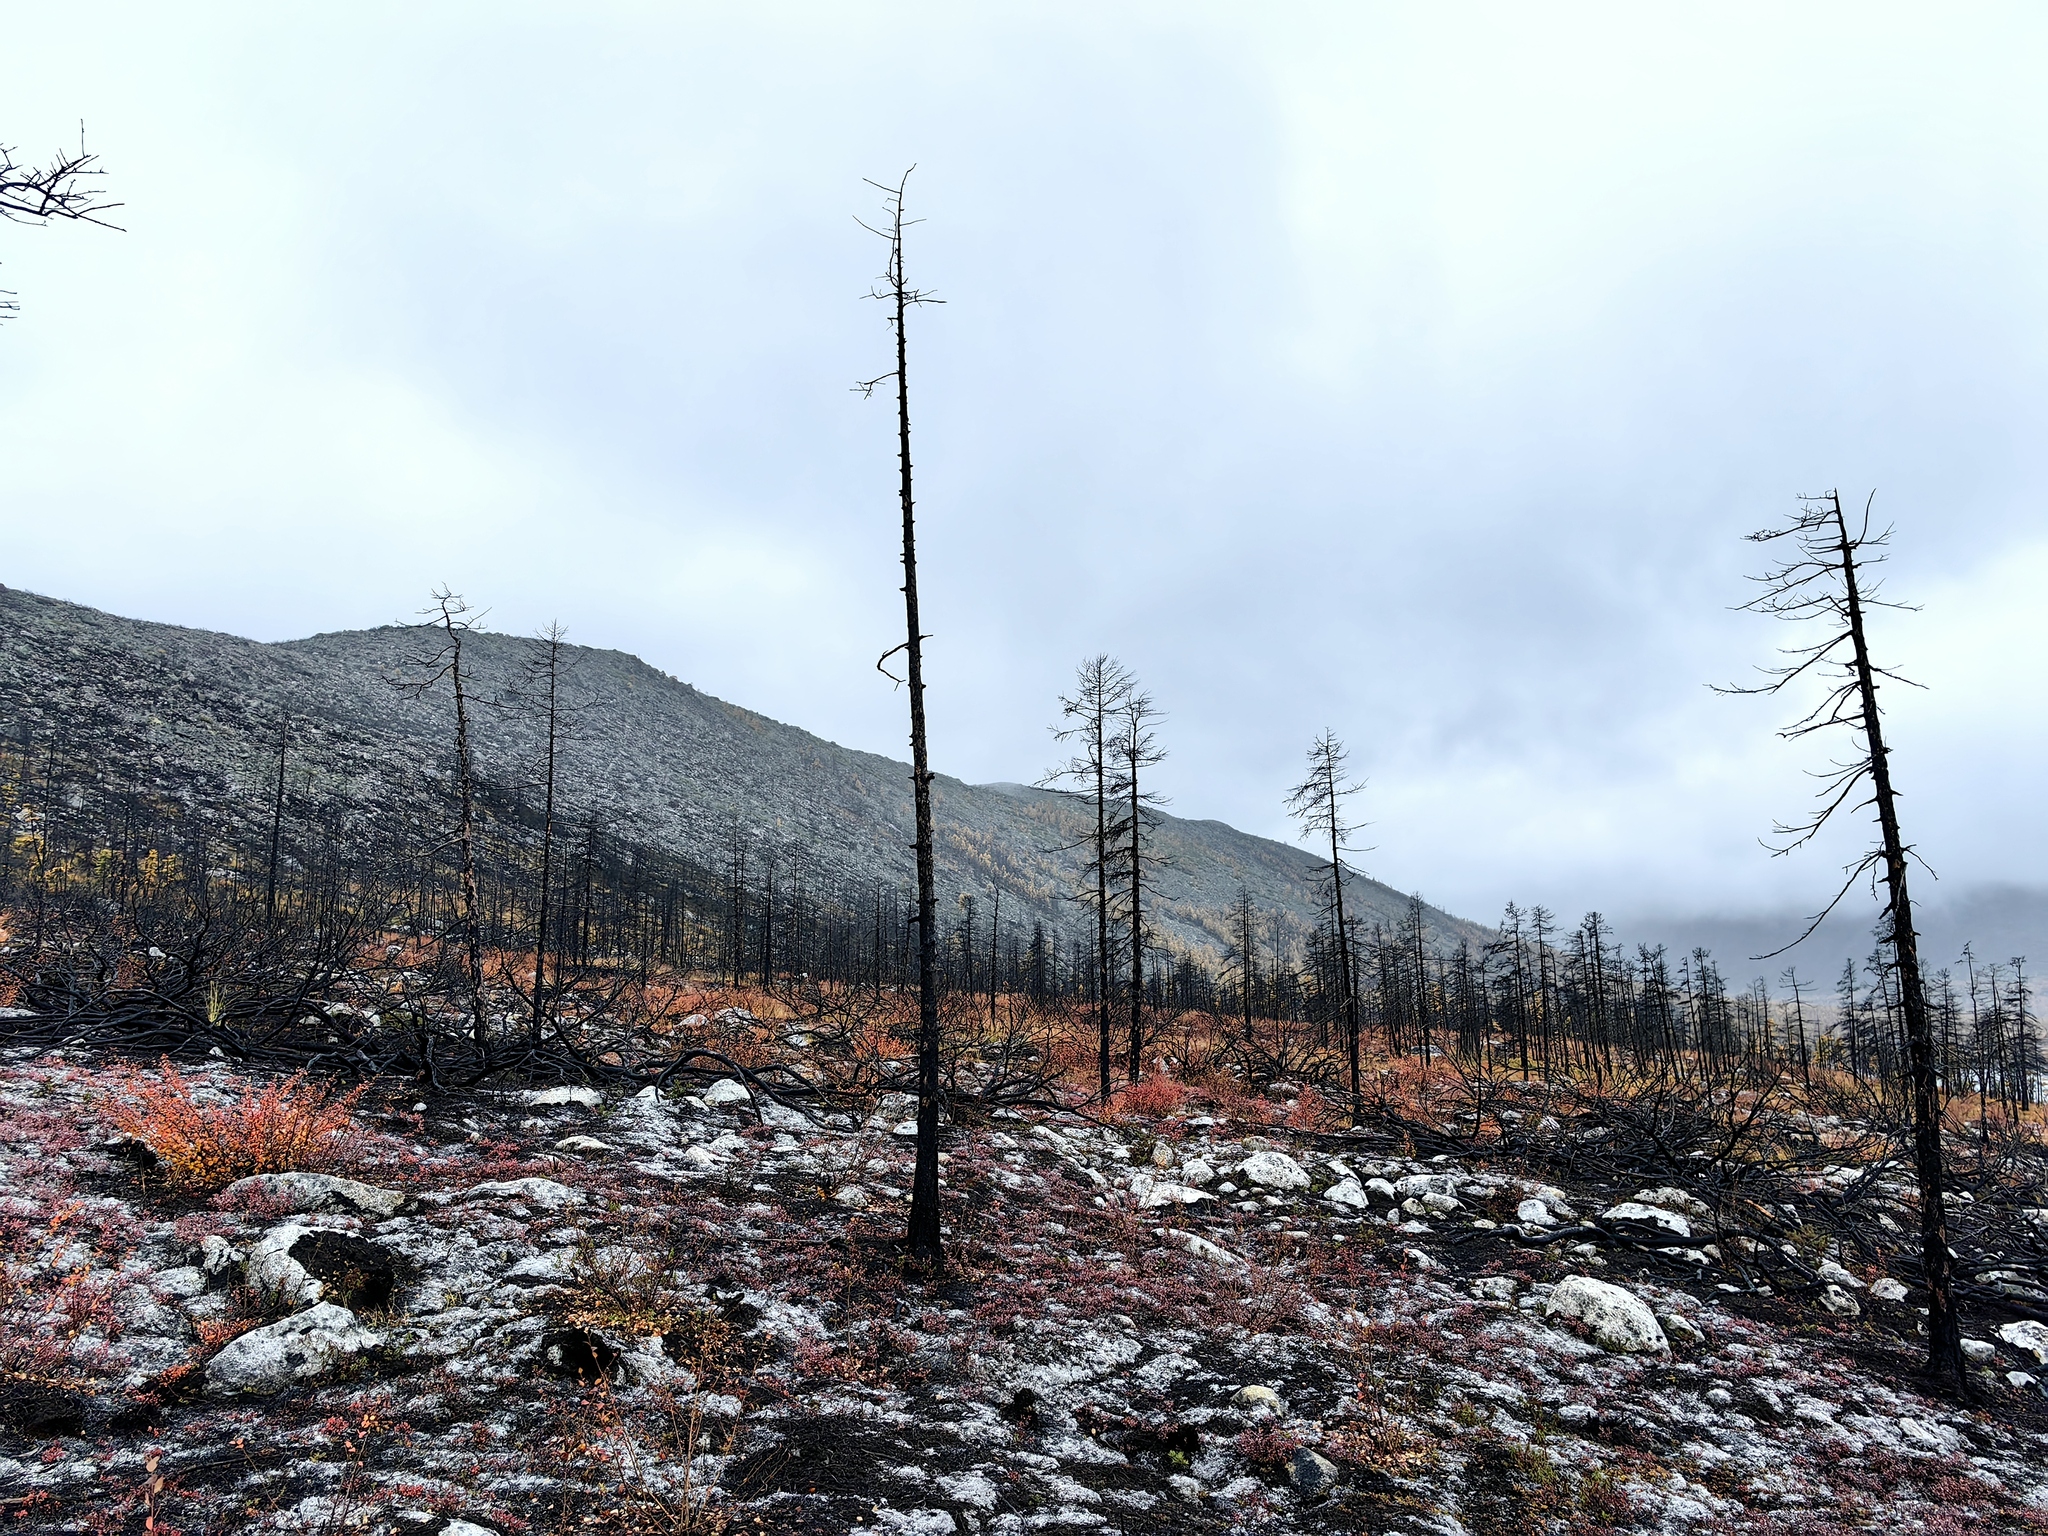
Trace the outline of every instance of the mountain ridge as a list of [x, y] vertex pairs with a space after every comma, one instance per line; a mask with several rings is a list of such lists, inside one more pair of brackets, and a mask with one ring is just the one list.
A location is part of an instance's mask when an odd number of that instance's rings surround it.
[[[120, 784], [172, 795], [194, 813], [245, 821], [267, 803], [279, 718], [290, 716], [293, 799], [358, 819], [427, 809], [419, 781], [445, 777], [453, 711], [445, 695], [412, 697], [387, 683], [439, 642], [435, 630], [397, 624], [269, 642], [117, 615], [16, 589], [0, 589], [10, 666], [0, 688], [9, 739], [63, 743], [70, 759], [93, 764], [94, 780], [66, 784], [73, 808]], [[624, 651], [566, 645], [575, 728], [561, 756], [564, 818], [634, 844], [688, 854], [712, 868], [736, 845], [851, 885], [911, 885], [913, 826], [908, 763], [842, 745], [713, 695]], [[979, 786], [940, 772], [934, 782], [941, 898], [949, 904], [999, 888], [1009, 918], [1079, 938], [1086, 919], [1073, 900], [1081, 865], [1071, 846], [1091, 823], [1076, 797], [1011, 780]], [[1161, 816], [1155, 845], [1164, 858], [1152, 911], [1169, 946], [1216, 956], [1229, 944], [1225, 913], [1242, 885], [1278, 932], [1260, 936], [1292, 947], [1314, 924], [1323, 863], [1301, 848], [1242, 832], [1216, 819]], [[523, 671], [539, 647], [534, 640], [477, 629], [464, 638], [465, 671], [478, 709], [473, 735], [478, 778], [515, 802], [527, 796], [542, 748], [538, 722], [522, 691]], [[1347, 867], [1347, 895], [1367, 925], [1406, 920], [1408, 897]], [[1491, 930], [1425, 905], [1425, 925], [1439, 941], [1484, 940]]]

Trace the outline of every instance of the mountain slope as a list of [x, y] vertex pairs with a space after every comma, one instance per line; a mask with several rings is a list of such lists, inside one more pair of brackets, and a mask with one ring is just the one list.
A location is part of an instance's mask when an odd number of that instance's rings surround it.
[[[275, 643], [128, 619], [29, 593], [0, 589], [0, 714], [8, 740], [56, 746], [61, 760], [92, 765], [63, 791], [76, 807], [104, 788], [142, 788], [180, 799], [198, 815], [254, 820], [267, 802], [279, 718], [291, 717], [293, 797], [356, 815], [422, 806], [421, 786], [446, 781], [453, 707], [445, 691], [409, 697], [387, 681], [436, 649], [437, 632], [396, 626]], [[577, 724], [563, 755], [560, 785], [570, 822], [594, 818], [610, 837], [719, 864], [736, 840], [845, 883], [911, 885], [912, 806], [908, 764], [846, 748], [710, 696], [624, 653], [567, 646]], [[935, 790], [941, 900], [1001, 888], [1005, 917], [1079, 934], [1086, 917], [1071, 899], [1081, 864], [1072, 849], [1091, 822], [1072, 798], [1015, 784], [970, 785], [940, 774]], [[1161, 931], [1179, 945], [1215, 953], [1226, 939], [1225, 913], [1241, 887], [1292, 936], [1313, 924], [1320, 867], [1310, 853], [1213, 822], [1162, 817], [1155, 846], [1165, 859], [1154, 912]], [[479, 774], [506, 797], [529, 792], [542, 743], [534, 708], [520, 697], [522, 675], [538, 649], [532, 640], [477, 632], [465, 644]], [[1346, 893], [1366, 924], [1400, 920], [1408, 898], [1361, 875]], [[1485, 937], [1482, 927], [1427, 908], [1426, 921], [1439, 938]]]

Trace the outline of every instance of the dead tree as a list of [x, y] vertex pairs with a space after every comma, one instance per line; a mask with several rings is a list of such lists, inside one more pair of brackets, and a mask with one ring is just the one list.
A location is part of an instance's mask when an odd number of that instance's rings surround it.
[[265, 907], [267, 920], [274, 921], [276, 913], [277, 879], [286, 783], [286, 773], [289, 714], [280, 715], [278, 727], [275, 780], [271, 811], [267, 867]]
[[1117, 788], [1123, 803], [1123, 913], [1130, 949], [1127, 1078], [1135, 1084], [1142, 1074], [1144, 982], [1144, 891], [1160, 857], [1148, 847], [1147, 834], [1155, 827], [1165, 799], [1142, 787], [1141, 775], [1167, 756], [1157, 744], [1151, 723], [1161, 717], [1149, 695], [1133, 686], [1126, 690], [1118, 709], [1119, 729], [1110, 747], [1117, 766]]
[[1308, 776], [1288, 793], [1286, 809], [1301, 827], [1301, 835], [1329, 843], [1330, 879], [1340, 979], [1340, 1005], [1344, 1021], [1354, 1115], [1361, 1109], [1360, 1030], [1353, 963], [1343, 894], [1343, 854], [1349, 850], [1349, 837], [1355, 829], [1345, 818], [1343, 802], [1364, 787], [1347, 776], [1345, 747], [1327, 728], [1308, 749]]
[[942, 302], [906, 283], [903, 243], [906, 171], [895, 187], [869, 182], [885, 194], [886, 225], [861, 225], [888, 242], [885, 271], [870, 296], [889, 304], [896, 368], [857, 386], [866, 396], [886, 380], [894, 379], [898, 401], [899, 487], [907, 641], [883, 655], [876, 666], [886, 674], [886, 662], [899, 652], [905, 653], [909, 704], [916, 833], [915, 855], [918, 883], [917, 929], [919, 945], [918, 1130], [907, 1247], [912, 1257], [936, 1267], [943, 1259], [939, 1196], [938, 1147], [941, 1085], [935, 857], [922, 658], [916, 562], [910, 415], [907, 382], [907, 312], [914, 305]]
[[414, 697], [424, 696], [445, 680], [450, 684], [455, 706], [454, 767], [458, 814], [459, 894], [464, 944], [465, 977], [470, 1003], [473, 1041], [480, 1053], [489, 1053], [489, 1035], [483, 986], [482, 935], [479, 908], [475, 838], [474, 792], [468, 696], [462, 668], [463, 637], [481, 623], [483, 615], [471, 609], [463, 598], [444, 587], [433, 591], [433, 603], [420, 612], [429, 620], [422, 628], [440, 628], [444, 639], [436, 651], [409, 659], [407, 674], [390, 679], [393, 686]]
[[561, 697], [565, 629], [552, 621], [536, 634], [537, 649], [529, 661], [529, 685], [542, 708], [544, 724], [543, 802], [532, 1005], [529, 1029], [530, 1044], [537, 1049], [542, 1044], [546, 991], [545, 964], [549, 932], [555, 805], [560, 742], [566, 724]]
[[1131, 675], [1113, 658], [1102, 653], [1084, 660], [1077, 669], [1075, 694], [1060, 699], [1062, 718], [1072, 723], [1053, 729], [1055, 740], [1080, 744], [1076, 755], [1040, 782], [1071, 784], [1093, 799], [1094, 829], [1068, 848], [1081, 847], [1087, 850], [1084, 899], [1094, 907], [1097, 929], [1095, 961], [1098, 1028], [1098, 1095], [1106, 1103], [1111, 1091], [1112, 1027], [1111, 872], [1112, 844], [1117, 818], [1111, 806], [1114, 770], [1110, 757], [1112, 721], [1132, 687]]
[[1748, 536], [1762, 545], [1789, 539], [1791, 551], [1758, 578], [1763, 590], [1742, 608], [1790, 622], [1823, 626], [1819, 640], [1785, 648], [1786, 664], [1764, 670], [1768, 682], [1723, 692], [1772, 695], [1809, 676], [1826, 687], [1821, 700], [1779, 735], [1790, 740], [1839, 727], [1861, 741], [1861, 752], [1823, 772], [1818, 808], [1804, 821], [1776, 826], [1772, 854], [1785, 855], [1813, 840], [1838, 811], [1872, 809], [1878, 824], [1878, 842], [1848, 867], [1843, 885], [1793, 944], [1805, 939], [1861, 878], [1884, 882], [1883, 930], [1892, 952], [1907, 1044], [1916, 1168], [1919, 1183], [1923, 1279], [1928, 1293], [1929, 1371], [1967, 1391], [1945, 1210], [1940, 1085], [1908, 887], [1908, 860], [1917, 856], [1902, 836], [1878, 700], [1879, 678], [1908, 682], [1872, 661], [1866, 635], [1866, 611], [1873, 607], [1904, 608], [1879, 598], [1877, 585], [1865, 588], [1869, 567], [1880, 562], [1891, 531], [1871, 535], [1868, 501], [1856, 535], [1849, 534], [1838, 492], [1801, 499], [1799, 511], [1784, 524]]
[[[58, 151], [46, 166], [19, 164], [13, 147], [0, 145], [0, 219], [41, 226], [57, 220], [94, 224], [104, 228], [120, 229], [100, 216], [123, 205], [105, 201], [99, 190], [97, 157], [84, 151], [82, 123], [79, 152]], [[0, 289], [0, 320], [19, 312], [19, 305], [10, 291]]]

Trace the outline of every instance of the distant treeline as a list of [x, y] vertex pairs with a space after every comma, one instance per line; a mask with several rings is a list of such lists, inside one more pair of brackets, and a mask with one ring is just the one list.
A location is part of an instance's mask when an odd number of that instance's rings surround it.
[[[1545, 908], [1508, 906], [1492, 942], [1438, 942], [1417, 897], [1400, 925], [1352, 922], [1348, 948], [1363, 1022], [1388, 1048], [1543, 1077], [1605, 1078], [1654, 1070], [1716, 1080], [1760, 1070], [1840, 1070], [1884, 1092], [1900, 1081], [1904, 1034], [1895, 976], [1881, 944], [1822, 988], [1787, 968], [1775, 993], [1762, 977], [1733, 990], [1706, 949], [1673, 957], [1661, 946], [1623, 947], [1597, 912], [1566, 929]], [[162, 924], [166, 903], [197, 906], [204, 891], [226, 892], [277, 921], [333, 926], [342, 915], [375, 930], [454, 943], [464, 910], [447, 772], [421, 771], [382, 809], [333, 802], [313, 795], [289, 758], [270, 796], [184, 797], [113, 782], [58, 740], [15, 736], [0, 748], [0, 802], [12, 831], [0, 853], [0, 898], [17, 916], [9, 946], [39, 948], [53, 911], [76, 900]], [[589, 817], [554, 827], [545, 941], [550, 973], [565, 978], [616, 967], [658, 968], [773, 989], [801, 979], [877, 991], [915, 987], [918, 963], [913, 901], [892, 883], [845, 881], [811, 850], [734, 821], [716, 848], [658, 849]], [[1233, 1057], [1257, 1076], [1336, 1080], [1342, 962], [1331, 919], [1303, 937], [1241, 895], [1221, 956], [1148, 946], [1144, 1005], [1160, 1042], [1176, 1036], [1175, 1021], [1196, 1013], [1235, 1033]], [[1129, 933], [1111, 924], [1111, 965], [1098, 965], [1091, 920], [1066, 931], [1008, 920], [998, 899], [962, 897], [947, 916], [937, 957], [942, 988], [1050, 1006], [1095, 1004], [1101, 975], [1125, 976]], [[2010, 1110], [2028, 1108], [2046, 1068], [2024, 962], [1984, 963], [1968, 950], [1931, 984], [1946, 1092]], [[530, 792], [477, 780], [476, 917], [487, 950], [531, 953], [540, 912], [541, 814]]]

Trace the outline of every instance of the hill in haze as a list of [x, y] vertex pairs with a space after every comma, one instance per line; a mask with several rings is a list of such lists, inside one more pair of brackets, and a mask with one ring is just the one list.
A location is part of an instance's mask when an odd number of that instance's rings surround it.
[[[69, 776], [60, 793], [75, 810], [107, 791], [138, 789], [180, 801], [192, 815], [250, 822], [265, 815], [280, 717], [292, 719], [291, 794], [360, 826], [380, 814], [440, 815], [451, 752], [452, 704], [445, 691], [410, 697], [386, 681], [435, 648], [436, 631], [394, 626], [274, 643], [120, 617], [26, 592], [0, 590], [6, 665], [0, 672], [0, 714], [8, 740], [52, 747]], [[850, 749], [710, 696], [622, 652], [570, 646], [570, 699], [579, 721], [562, 755], [560, 797], [568, 822], [595, 821], [610, 838], [719, 865], [736, 841], [845, 885], [912, 886], [912, 801], [907, 763]], [[1005, 919], [1078, 935], [1087, 919], [1072, 897], [1081, 869], [1075, 847], [1092, 821], [1073, 798], [1016, 784], [973, 785], [939, 774], [934, 787], [941, 902], [1001, 889]], [[1171, 944], [1214, 954], [1227, 942], [1226, 912], [1242, 889], [1291, 936], [1314, 924], [1321, 867], [1309, 852], [1212, 821], [1163, 816], [1155, 839], [1164, 866], [1152, 918]], [[464, 648], [476, 713], [476, 767], [500, 803], [530, 795], [543, 748], [538, 719], [520, 684], [538, 645], [531, 639], [475, 632]], [[1366, 926], [1404, 918], [1409, 898], [1360, 875], [1346, 894]], [[1439, 940], [1488, 937], [1486, 929], [1428, 907], [1425, 920]]]

